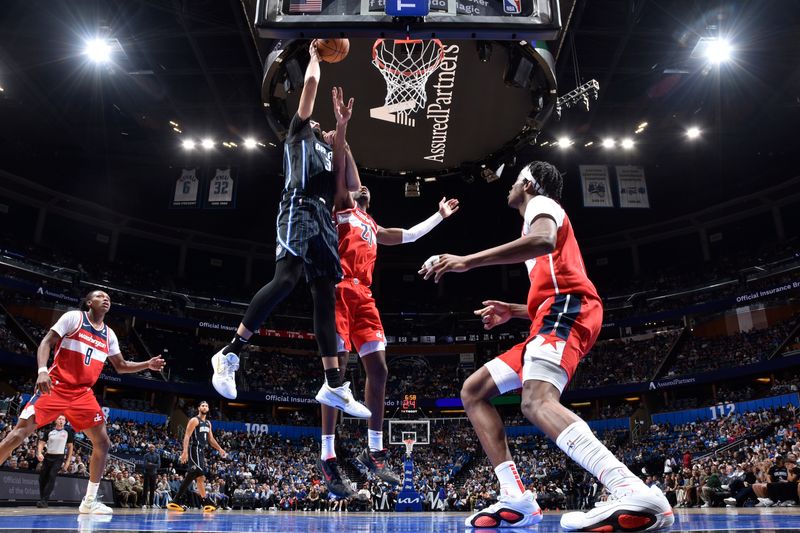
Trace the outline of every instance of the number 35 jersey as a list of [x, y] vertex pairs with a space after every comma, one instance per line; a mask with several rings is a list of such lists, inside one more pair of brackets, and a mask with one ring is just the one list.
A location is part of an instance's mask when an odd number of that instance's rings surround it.
[[336, 212], [336, 218], [339, 242], [338, 249], [341, 265], [345, 278], [355, 278], [365, 286], [370, 286], [372, 282], [372, 277], [377, 255], [377, 235], [378, 227], [372, 217], [358, 207]]
[[117, 337], [112, 329], [105, 325], [98, 330], [93, 327], [86, 312], [74, 310], [66, 313], [50, 328], [62, 337], [54, 349], [55, 356], [53, 364], [48, 371], [54, 383], [66, 389], [88, 389], [94, 385], [103, 369], [106, 360], [109, 355], [116, 355], [120, 353]]

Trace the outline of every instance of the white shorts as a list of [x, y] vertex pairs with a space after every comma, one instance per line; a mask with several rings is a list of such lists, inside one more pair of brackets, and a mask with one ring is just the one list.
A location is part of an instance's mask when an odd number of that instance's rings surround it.
[[551, 355], [533, 343], [526, 342], [518, 345], [501, 355], [491, 360], [484, 365], [489, 372], [500, 394], [515, 390], [520, 389], [525, 381], [534, 380], [548, 382], [555, 386], [562, 395], [569, 381], [568, 375], [562, 367], [551, 360]]

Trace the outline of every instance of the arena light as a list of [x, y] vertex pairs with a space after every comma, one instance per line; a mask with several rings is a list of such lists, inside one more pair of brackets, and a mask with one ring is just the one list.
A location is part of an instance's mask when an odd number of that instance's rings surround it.
[[257, 146], [257, 142], [254, 138], [250, 137], [249, 137], [244, 140], [244, 147], [249, 150], [255, 149]]
[[634, 142], [632, 139], [628, 138], [623, 138], [620, 144], [623, 149], [628, 150], [632, 149], [634, 146]]
[[606, 138], [602, 140], [602, 144], [603, 148], [610, 149], [615, 147], [616, 143], [616, 141], [612, 138]]
[[107, 40], [99, 38], [95, 38], [87, 41], [84, 52], [89, 58], [92, 61], [99, 64], [107, 63], [111, 58], [112, 49]]
[[190, 139], [187, 139], [182, 142], [182, 147], [186, 150], [193, 150], [196, 146], [194, 141]]
[[730, 60], [732, 52], [732, 47], [729, 41], [725, 39], [716, 39], [708, 42], [706, 49], [706, 58], [713, 64], [720, 64]]
[[209, 150], [213, 148], [215, 144], [213, 140], [209, 138], [206, 138], [201, 141], [201, 145], [204, 149]]
[[592, 141], [590, 141], [584, 144], [585, 147], [589, 147], [593, 145], [595, 143]]
[[686, 131], [686, 135], [688, 139], [692, 140], [696, 139], [700, 137], [701, 131], [698, 127], [694, 126], [689, 128]]
[[557, 145], [558, 143], [559, 148], [563, 149], [567, 148], [573, 144], [573, 142], [570, 138], [566, 136], [563, 136], [558, 139]]

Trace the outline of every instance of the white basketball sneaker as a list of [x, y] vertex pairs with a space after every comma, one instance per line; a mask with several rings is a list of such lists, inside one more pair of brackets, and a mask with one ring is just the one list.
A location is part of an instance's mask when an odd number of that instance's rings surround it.
[[649, 488], [642, 483], [634, 487], [626, 487], [618, 489], [606, 502], [598, 502], [593, 510], [585, 512], [573, 512], [562, 514], [561, 527], [566, 531], [644, 531], [665, 528], [671, 526], [674, 522], [673, 510], [663, 493], [655, 486]]
[[341, 410], [353, 417], [367, 419], [371, 417], [371, 412], [366, 406], [356, 401], [350, 389], [350, 382], [346, 382], [338, 388], [331, 388], [325, 381], [315, 398], [319, 403], [333, 407]]
[[235, 378], [235, 372], [239, 367], [239, 357], [233, 353], [223, 354], [221, 350], [211, 357], [211, 362], [214, 372], [212, 379], [212, 384], [216, 391], [222, 396], [228, 399], [236, 399], [237, 393]]
[[534, 526], [543, 520], [543, 514], [533, 494], [526, 490], [520, 497], [513, 497], [506, 495], [501, 495], [496, 503], [469, 516], [465, 521], [465, 527], [470, 528], [500, 528], [511, 527], [516, 528]]
[[84, 496], [79, 507], [79, 512], [83, 514], [93, 514], [108, 515], [113, 514], [113, 510], [98, 500], [94, 497]]

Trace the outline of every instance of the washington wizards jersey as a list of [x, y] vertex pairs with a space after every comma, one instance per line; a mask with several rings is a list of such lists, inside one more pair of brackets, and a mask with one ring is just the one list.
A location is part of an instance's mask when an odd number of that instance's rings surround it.
[[559, 294], [580, 295], [600, 300], [596, 288], [587, 276], [582, 256], [569, 219], [561, 206], [550, 198], [539, 195], [530, 200], [525, 211], [522, 235], [527, 235], [534, 221], [541, 216], [552, 217], [557, 226], [556, 246], [552, 253], [527, 260], [526, 265], [531, 283], [527, 303], [529, 315], [533, 317], [545, 300]]
[[296, 113], [292, 118], [289, 128], [289, 132], [284, 145], [284, 154], [283, 167], [285, 178], [284, 190], [297, 190], [304, 194], [323, 198], [329, 207], [333, 205], [333, 200], [336, 189], [336, 179], [333, 170], [333, 148], [315, 135], [307, 119], [302, 121]]
[[57, 344], [54, 351], [55, 355], [54, 362], [49, 371], [51, 379], [58, 386], [77, 389], [93, 387], [103, 369], [106, 360], [109, 355], [116, 355], [120, 353], [117, 338], [112, 329], [105, 325], [100, 329], [95, 329], [92, 325], [86, 312], [78, 311], [69, 311], [63, 315], [51, 329], [58, 333], [62, 338]]
[[372, 217], [358, 207], [337, 211], [336, 218], [339, 241], [338, 250], [343, 273], [346, 278], [356, 278], [367, 287], [371, 285], [373, 272], [377, 256], [377, 225]]

